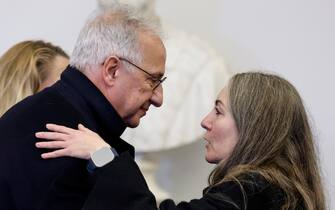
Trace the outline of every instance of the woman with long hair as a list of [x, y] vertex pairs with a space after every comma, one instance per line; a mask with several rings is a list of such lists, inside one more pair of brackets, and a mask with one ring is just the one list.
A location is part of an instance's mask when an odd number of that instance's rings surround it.
[[[318, 159], [316, 153], [316, 148], [306, 112], [302, 100], [297, 91], [288, 81], [276, 75], [257, 72], [238, 73], [231, 78], [227, 87], [223, 88], [215, 102], [213, 110], [204, 118], [201, 124], [206, 131], [204, 138], [206, 142], [206, 161], [217, 165], [209, 176], [209, 186], [205, 190], [202, 198], [176, 204], [171, 200], [162, 201], [158, 209], [165, 210], [244, 209], [283, 209], [325, 210], [326, 206]], [[91, 163], [102, 162], [101, 166], [97, 163], [94, 172], [98, 178], [96, 185], [86, 203], [84, 209], [96, 208], [101, 209], [157, 209], [154, 197], [150, 192], [135, 162], [126, 152], [104, 162], [102, 152], [111, 149], [99, 136], [82, 125], [78, 125], [78, 130], [48, 123], [47, 128], [52, 132], [38, 132], [35, 137], [52, 140], [35, 143], [37, 147], [57, 150], [41, 154], [44, 159], [66, 156], [89, 159]], [[124, 162], [128, 162], [129, 167], [124, 169]], [[117, 187], [112, 183], [118, 183]]]
[[58, 80], [62, 71], [65, 69], [69, 62], [69, 57], [61, 48], [50, 43], [39, 40], [34, 41], [32, 40], [28, 40], [16, 44], [4, 53], [0, 58], [0, 117], [12, 106], [26, 97], [34, 94], [46, 87], [50, 86]]

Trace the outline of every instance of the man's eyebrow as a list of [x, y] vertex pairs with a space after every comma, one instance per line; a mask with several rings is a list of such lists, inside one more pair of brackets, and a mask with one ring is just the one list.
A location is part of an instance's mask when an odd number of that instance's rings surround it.
[[151, 74], [153, 78], [158, 80], [162, 78], [164, 75], [165, 74], [159, 73], [155, 73]]

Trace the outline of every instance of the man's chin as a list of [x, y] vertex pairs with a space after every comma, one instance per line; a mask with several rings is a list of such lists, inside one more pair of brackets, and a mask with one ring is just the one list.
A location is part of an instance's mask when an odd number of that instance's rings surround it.
[[136, 124], [127, 124], [127, 127], [132, 128], [136, 128], [139, 124], [140, 123]]
[[138, 126], [140, 122], [140, 118], [136, 119], [131, 119], [128, 121], [126, 121], [126, 123], [127, 127], [132, 128], [134, 128]]
[[140, 123], [141, 118], [142, 118], [147, 114], [144, 112], [137, 112], [137, 113], [131, 116], [126, 119], [124, 119], [124, 120], [126, 124], [129, 128], [133, 128], [137, 127]]

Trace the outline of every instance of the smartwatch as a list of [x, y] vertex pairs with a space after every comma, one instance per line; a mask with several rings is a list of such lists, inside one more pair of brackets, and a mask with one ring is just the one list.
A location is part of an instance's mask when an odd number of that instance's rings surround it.
[[115, 156], [119, 156], [118, 155], [117, 151], [114, 148], [110, 147], [104, 147], [100, 149], [91, 154], [91, 158], [89, 161], [87, 168], [89, 172], [93, 172], [96, 169], [102, 167], [112, 161], [115, 157]]

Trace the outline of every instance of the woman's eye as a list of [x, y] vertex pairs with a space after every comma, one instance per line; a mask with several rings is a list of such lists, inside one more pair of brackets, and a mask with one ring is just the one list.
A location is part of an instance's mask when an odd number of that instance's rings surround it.
[[215, 107], [215, 115], [219, 116], [217, 115], [223, 116], [224, 114], [224, 110], [218, 109], [220, 108]]

